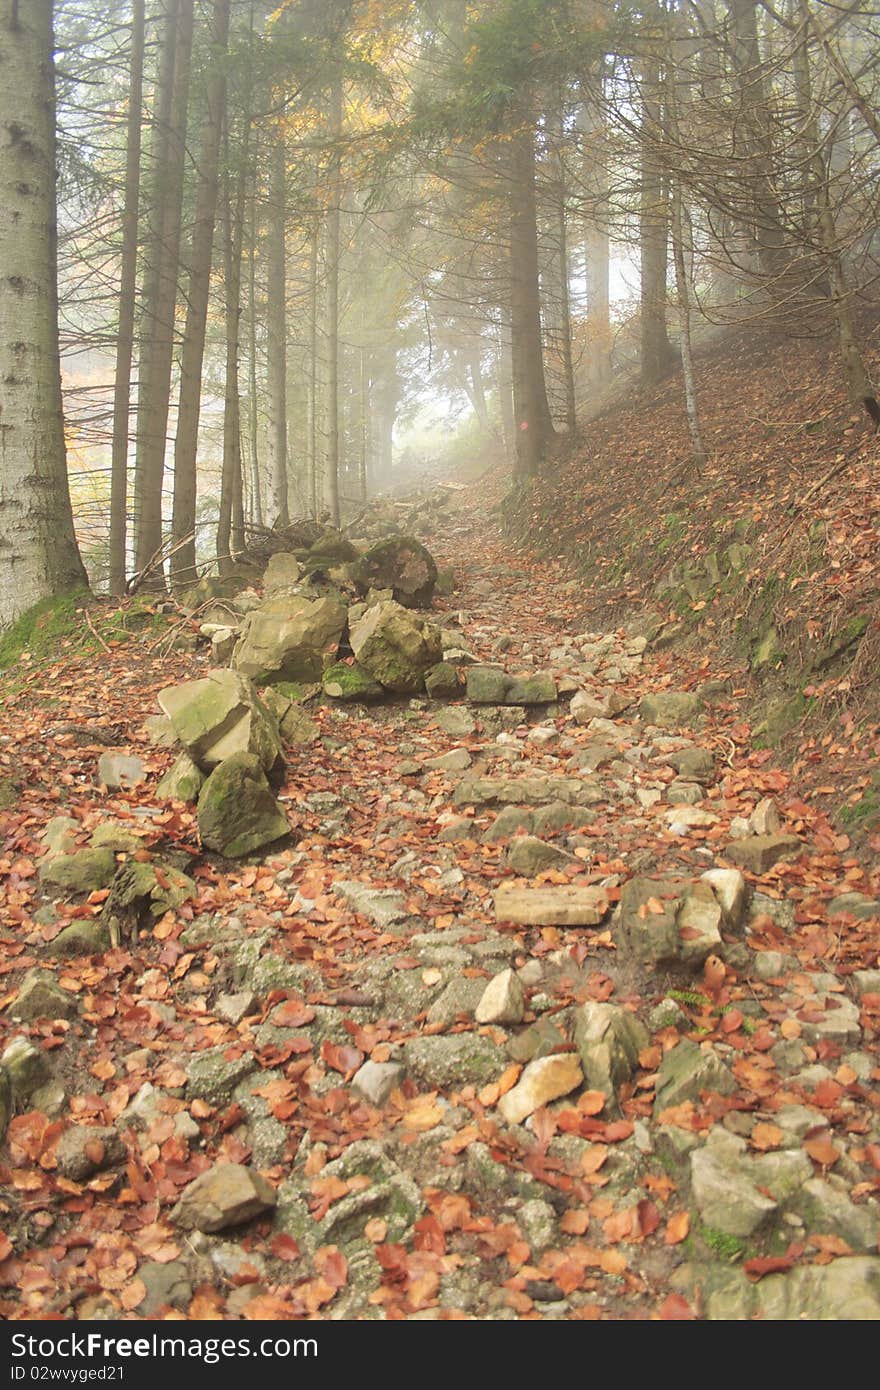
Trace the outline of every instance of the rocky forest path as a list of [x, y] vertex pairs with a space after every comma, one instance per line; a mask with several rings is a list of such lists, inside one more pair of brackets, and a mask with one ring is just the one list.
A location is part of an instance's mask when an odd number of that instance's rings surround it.
[[[0, 1248], [0, 1310], [6, 1316], [387, 1319], [875, 1318], [880, 1315], [877, 882], [769, 754], [753, 749], [736, 673], [662, 649], [648, 614], [610, 632], [590, 632], [579, 585], [509, 549], [465, 496], [427, 541], [459, 582], [433, 613], [468, 677], [468, 698], [310, 708], [320, 736], [291, 750], [281, 799], [295, 830], [294, 844], [231, 865], [203, 856], [193, 872], [199, 895], [136, 940], [90, 956], [52, 953], [60, 928], [87, 921], [89, 909], [43, 910], [35, 870], [47, 812], [72, 811], [83, 833], [110, 816], [135, 826], [149, 795], [92, 791], [94, 747], [38, 735], [38, 692], [12, 708], [24, 761], [54, 788], [6, 833], [5, 1024], [30, 1102], [11, 1121], [0, 1177], [6, 1235]], [[177, 656], [135, 673], [112, 651], [101, 674], [79, 671], [76, 696], [87, 719], [117, 700], [125, 747], [138, 747], [151, 773], [169, 760], [137, 740], [158, 688], [194, 662]], [[192, 847], [193, 816], [152, 806], [152, 834]]]

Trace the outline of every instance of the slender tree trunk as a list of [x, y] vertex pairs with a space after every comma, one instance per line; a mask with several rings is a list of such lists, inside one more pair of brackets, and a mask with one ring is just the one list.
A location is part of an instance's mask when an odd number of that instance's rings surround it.
[[366, 503], [368, 492], [369, 442], [370, 426], [369, 375], [367, 364], [367, 352], [362, 345], [359, 349], [359, 416], [360, 432], [358, 470], [359, 496], [362, 503]]
[[[137, 442], [135, 473], [136, 570], [143, 571], [162, 546], [162, 495], [171, 384], [179, 263], [189, 78], [194, 16], [194, 0], [165, 0], [166, 21], [161, 61], [153, 159], [151, 230], [148, 238], [139, 375]], [[150, 578], [152, 587], [165, 587], [161, 569]]]
[[674, 356], [668, 337], [667, 323], [668, 193], [659, 146], [662, 133], [662, 103], [660, 65], [657, 56], [648, 55], [643, 66], [640, 216], [641, 298], [641, 379], [644, 386], [654, 386], [670, 372]]
[[610, 272], [610, 249], [608, 231], [608, 176], [606, 151], [607, 133], [602, 111], [605, 61], [603, 57], [596, 72], [591, 72], [585, 83], [585, 100], [581, 109], [581, 127], [584, 137], [584, 184], [588, 202], [584, 228], [584, 251], [587, 319], [589, 338], [589, 378], [591, 386], [599, 390], [606, 386], [611, 376]]
[[58, 342], [57, 243], [55, 196], [55, 102], [51, 0], [0, 0], [0, 325], [0, 380], [3, 384], [0, 447], [0, 624], [4, 627], [41, 599], [88, 585], [75, 538], [67, 476]]
[[511, 144], [511, 175], [509, 189], [510, 233], [510, 305], [513, 394], [516, 435], [515, 475], [523, 479], [537, 474], [547, 444], [554, 434], [547, 397], [541, 336], [534, 141], [533, 129], [526, 128], [513, 136]]
[[863, 407], [876, 428], [880, 428], [880, 406], [858, 338], [852, 306], [852, 293], [848, 284], [841, 243], [831, 202], [829, 161], [823, 151], [829, 139], [822, 136], [816, 114], [809, 47], [809, 11], [805, 0], [798, 0], [804, 27], [804, 41], [799, 55], [800, 65], [799, 98], [802, 108], [802, 129], [809, 162], [809, 174], [812, 185], [812, 205], [815, 211], [819, 243], [827, 269], [827, 290], [837, 329], [839, 350], [849, 395], [852, 403]]
[[752, 206], [752, 234], [761, 270], [767, 277], [774, 277], [784, 270], [788, 259], [785, 246], [786, 240], [779, 200], [773, 185], [771, 156], [773, 137], [771, 132], [765, 72], [760, 53], [757, 24], [757, 0], [727, 0], [731, 20], [732, 56], [739, 89], [740, 112], [735, 113], [735, 129], [743, 129], [744, 149], [748, 159], [747, 185]]
[[329, 205], [326, 222], [327, 291], [327, 416], [328, 420], [327, 493], [326, 499], [334, 526], [340, 524], [339, 472], [340, 462], [339, 340], [339, 273], [340, 251], [341, 159], [340, 143], [342, 124], [342, 78], [336, 77], [330, 92], [329, 133], [332, 144], [329, 174]]
[[[239, 359], [241, 304], [241, 272], [244, 208], [249, 126], [246, 122], [235, 186], [235, 198], [231, 196], [229, 172], [226, 176], [227, 193], [224, 198], [226, 333], [223, 452], [220, 500], [216, 550], [222, 574], [231, 571], [230, 538], [233, 552], [241, 548], [243, 542], [241, 424], [239, 384]], [[229, 166], [227, 137], [227, 172]]]
[[133, 0], [124, 204], [122, 219], [121, 271], [119, 301], [119, 322], [116, 349], [112, 437], [109, 548], [109, 592], [120, 596], [126, 587], [127, 491], [131, 380], [135, 320], [144, 52], [145, 40], [145, 0]]
[[215, 0], [210, 35], [214, 66], [207, 83], [205, 116], [201, 135], [195, 217], [192, 234], [185, 328], [181, 359], [180, 393], [174, 455], [174, 486], [172, 530], [176, 545], [170, 561], [172, 580], [177, 589], [193, 584], [197, 579], [195, 530], [197, 477], [196, 467], [204, 354], [213, 252], [213, 243], [219, 183], [219, 152], [225, 117], [226, 91], [225, 60], [229, 34], [230, 0]]
[[286, 149], [283, 131], [278, 130], [271, 156], [271, 180], [269, 206], [268, 249], [268, 304], [267, 308], [268, 358], [267, 372], [270, 413], [270, 430], [272, 463], [273, 525], [283, 526], [289, 523], [287, 461], [286, 377], [287, 371], [286, 254]]
[[308, 418], [307, 423], [308, 437], [307, 448], [308, 452], [309, 504], [311, 517], [316, 518], [319, 512], [321, 492], [319, 470], [318, 447], [318, 240], [319, 229], [316, 217], [310, 235], [308, 282]]
[[248, 347], [249, 437], [252, 521], [260, 528], [263, 524], [262, 492], [258, 451], [259, 437], [257, 403], [257, 381], [256, 282], [257, 214], [256, 172], [251, 179], [251, 206], [248, 281]]
[[566, 174], [564, 160], [560, 154], [558, 162], [558, 182], [556, 202], [557, 234], [559, 253], [560, 323], [560, 350], [563, 378], [566, 428], [570, 436], [576, 431], [576, 402], [574, 369], [572, 345], [568, 239], [566, 209]]

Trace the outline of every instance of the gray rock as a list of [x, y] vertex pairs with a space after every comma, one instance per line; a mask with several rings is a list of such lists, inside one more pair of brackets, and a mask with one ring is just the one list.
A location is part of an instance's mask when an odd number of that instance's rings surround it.
[[429, 1036], [412, 1039], [403, 1044], [404, 1060], [407, 1072], [415, 1080], [431, 1086], [444, 1087], [472, 1084], [481, 1086], [499, 1078], [507, 1063], [505, 1052], [489, 1039], [477, 1034], [456, 1034], [451, 1036]]
[[185, 1188], [171, 1214], [171, 1220], [183, 1229], [213, 1232], [235, 1226], [273, 1209], [276, 1204], [275, 1192], [268, 1182], [258, 1173], [238, 1164], [220, 1162], [197, 1178]]
[[519, 807], [510, 805], [505, 807], [498, 814], [492, 824], [483, 834], [484, 843], [495, 843], [513, 836], [520, 828], [530, 832], [534, 823], [534, 813]]
[[743, 1169], [740, 1152], [732, 1146], [706, 1145], [691, 1154], [691, 1183], [696, 1206], [702, 1221], [714, 1230], [740, 1238], [750, 1236], [773, 1217], [778, 1209], [778, 1203], [761, 1192]]
[[476, 732], [476, 724], [473, 717], [466, 708], [459, 706], [447, 706], [436, 711], [434, 718], [441, 729], [453, 737], [466, 737]]
[[425, 673], [440, 661], [442, 654], [439, 628], [394, 601], [387, 601], [371, 606], [361, 619], [351, 625], [350, 642], [356, 659], [384, 688], [400, 694], [414, 694], [423, 689]]
[[320, 680], [324, 669], [334, 663], [347, 618], [346, 608], [332, 597], [311, 598], [280, 593], [269, 598], [256, 610], [246, 616], [231, 660], [234, 670], [249, 678], [266, 683], [314, 681]]
[[187, 1074], [186, 1091], [188, 1098], [201, 1098], [212, 1104], [222, 1104], [229, 1101], [236, 1087], [257, 1069], [257, 1060], [253, 1053], [246, 1052], [240, 1057], [229, 1060], [225, 1054], [228, 1049], [222, 1046], [195, 1053], [189, 1058], [186, 1068]]
[[0, 1067], [6, 1074], [11, 1082], [13, 1094], [16, 1100], [25, 1100], [47, 1082], [51, 1075], [48, 1054], [24, 1037], [16, 1037], [9, 1042], [0, 1057]]
[[472, 703], [492, 705], [504, 703], [508, 691], [513, 680], [499, 667], [485, 665], [472, 665], [466, 671], [466, 696]]
[[264, 771], [270, 771], [284, 756], [275, 722], [248, 679], [236, 671], [221, 668], [208, 673], [207, 677], [162, 690], [158, 697], [161, 708], [171, 719], [178, 737], [193, 760], [204, 769], [214, 768], [236, 753], [249, 753], [256, 757]]
[[376, 1107], [382, 1107], [396, 1088], [402, 1083], [405, 1073], [403, 1066], [393, 1062], [377, 1063], [369, 1060], [362, 1065], [352, 1080], [352, 1089], [358, 1092], [365, 1099]]
[[472, 764], [471, 754], [465, 748], [455, 748], [446, 753], [426, 760], [425, 765], [426, 769], [455, 772], [465, 770]]
[[85, 1181], [96, 1173], [123, 1161], [126, 1157], [126, 1148], [119, 1134], [112, 1128], [74, 1125], [65, 1130], [57, 1144], [56, 1151], [58, 1170], [62, 1176], [77, 1182]]
[[713, 780], [715, 771], [715, 759], [708, 749], [697, 747], [688, 747], [670, 755], [666, 760], [685, 781], [706, 785]]
[[183, 751], [160, 780], [156, 787], [155, 798], [190, 802], [195, 802], [205, 781], [205, 775], [189, 755]]
[[462, 778], [453, 794], [454, 805], [502, 805], [535, 806], [562, 801], [577, 807], [590, 806], [606, 799], [606, 795], [596, 782], [586, 778], [544, 776], [492, 777]]
[[703, 704], [696, 694], [685, 692], [658, 692], [642, 698], [639, 707], [640, 718], [646, 723], [664, 728], [686, 726], [698, 716]]
[[475, 1011], [476, 1021], [481, 1024], [495, 1024], [503, 1026], [511, 1026], [521, 1022], [525, 1011], [525, 997], [521, 982], [512, 969], [506, 969], [494, 977], [485, 988], [481, 995]]
[[730, 842], [723, 851], [725, 857], [741, 867], [757, 875], [764, 874], [779, 861], [797, 859], [803, 852], [805, 846], [797, 836], [785, 833], [748, 837]]
[[459, 1016], [473, 1017], [485, 989], [485, 979], [479, 978], [459, 977], [451, 980], [431, 1005], [427, 1013], [427, 1021], [429, 1025], [439, 1025], [446, 1027], [454, 1023]]
[[536, 837], [526, 835], [513, 839], [508, 852], [508, 863], [518, 873], [531, 878], [549, 868], [556, 868], [576, 862], [572, 856]]
[[112, 753], [105, 753], [100, 756], [98, 763], [98, 774], [100, 782], [109, 790], [122, 789], [134, 787], [145, 781], [146, 774], [143, 762], [139, 757]]
[[457, 698], [461, 691], [457, 669], [449, 662], [443, 661], [427, 670], [425, 677], [425, 687], [429, 697], [436, 700]]
[[665, 1054], [659, 1068], [654, 1113], [659, 1116], [664, 1110], [674, 1107], [687, 1100], [698, 1102], [704, 1091], [730, 1094], [737, 1089], [737, 1084], [731, 1072], [713, 1052], [704, 1050], [697, 1044], [684, 1039]]
[[139, 1266], [137, 1273], [146, 1290], [144, 1298], [137, 1307], [137, 1311], [143, 1318], [154, 1318], [165, 1308], [187, 1309], [193, 1295], [193, 1288], [186, 1265], [181, 1261], [176, 1260], [164, 1264], [154, 1261], [146, 1261]]
[[253, 753], [241, 752], [231, 755], [214, 770], [199, 793], [198, 806], [199, 834], [204, 845], [228, 858], [240, 857], [270, 844], [291, 832], [286, 815], [274, 796], [257, 757]]
[[852, 1202], [845, 1187], [837, 1185], [833, 1179], [809, 1178], [800, 1189], [793, 1207], [804, 1219], [811, 1233], [836, 1235], [845, 1240], [852, 1250], [859, 1253], [876, 1252], [880, 1233], [880, 1214], [876, 1201], [858, 1205]]
[[63, 893], [84, 894], [109, 887], [116, 871], [116, 861], [114, 853], [108, 849], [87, 848], [41, 861], [40, 880], [44, 885], [61, 889]]
[[880, 902], [858, 892], [846, 892], [837, 896], [830, 901], [827, 908], [829, 916], [833, 916], [841, 914], [849, 914], [860, 920], [869, 920], [880, 916]]
[[383, 929], [389, 929], [405, 921], [408, 917], [404, 894], [387, 889], [376, 889], [360, 882], [339, 880], [332, 885], [333, 892], [344, 899], [355, 911]]
[[556, 684], [552, 676], [547, 672], [539, 672], [524, 680], [512, 680], [505, 693], [504, 703], [513, 706], [519, 705], [528, 706], [554, 703], [558, 695]]
[[270, 596], [280, 590], [291, 588], [298, 583], [302, 576], [302, 567], [296, 556], [288, 552], [277, 552], [270, 556], [263, 578], [263, 585], [266, 596]]
[[56, 1018], [69, 1019], [76, 1016], [78, 1008], [75, 996], [58, 985], [50, 973], [34, 968], [27, 973], [20, 985], [17, 997], [9, 1009], [11, 1017], [24, 1021], [42, 1018]]
[[574, 1038], [580, 1058], [586, 1084], [590, 1089], [603, 1091], [610, 1101], [615, 1101], [619, 1087], [630, 1078], [638, 1067], [639, 1052], [648, 1045], [649, 1039], [646, 1029], [633, 1014], [623, 1008], [606, 1003], [591, 1002], [581, 1006], [575, 1013]]

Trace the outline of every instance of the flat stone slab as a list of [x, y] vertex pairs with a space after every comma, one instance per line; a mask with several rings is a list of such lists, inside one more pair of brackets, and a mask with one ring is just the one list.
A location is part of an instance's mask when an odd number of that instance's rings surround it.
[[804, 850], [803, 842], [794, 834], [773, 834], [769, 835], [752, 836], [730, 842], [724, 849], [724, 857], [741, 867], [756, 874], [764, 874], [778, 862], [797, 858]]
[[182, 1228], [212, 1232], [238, 1225], [274, 1208], [276, 1204], [274, 1188], [258, 1173], [238, 1164], [220, 1162], [194, 1180], [183, 1192], [179, 1201], [171, 1213], [171, 1220]]
[[568, 885], [539, 888], [524, 888], [511, 884], [502, 884], [494, 894], [494, 905], [497, 919], [523, 925], [547, 925], [594, 926], [601, 922], [610, 905], [604, 890], [596, 887]]
[[558, 801], [580, 806], [589, 806], [607, 799], [606, 795], [595, 781], [584, 778], [544, 777], [502, 777], [498, 778], [463, 778], [456, 789], [453, 799], [455, 805], [479, 804], [538, 805]]

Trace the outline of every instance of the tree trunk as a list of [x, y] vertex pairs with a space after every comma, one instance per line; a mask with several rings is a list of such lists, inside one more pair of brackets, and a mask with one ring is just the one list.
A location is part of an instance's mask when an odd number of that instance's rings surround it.
[[318, 223], [316, 218], [311, 229], [309, 252], [308, 289], [308, 438], [307, 443], [310, 517], [316, 518], [319, 512], [321, 494], [318, 453]]
[[674, 355], [668, 338], [667, 323], [668, 194], [659, 147], [662, 131], [662, 106], [660, 62], [651, 54], [643, 64], [643, 81], [640, 212], [641, 300], [641, 378], [643, 386], [654, 386], [671, 371]]
[[219, 151], [225, 116], [226, 92], [225, 62], [230, 20], [230, 0], [215, 0], [210, 35], [213, 65], [207, 82], [205, 115], [201, 135], [195, 217], [192, 233], [185, 330], [181, 358], [180, 393], [174, 455], [174, 487], [172, 533], [176, 544], [169, 564], [175, 588], [189, 587], [197, 580], [195, 531], [197, 478], [196, 471], [203, 366], [219, 181]]
[[[152, 195], [141, 339], [135, 475], [136, 570], [142, 572], [162, 546], [162, 494], [170, 396], [178, 281], [189, 77], [194, 15], [194, 0], [164, 0], [166, 20], [160, 68], [157, 108], [154, 125]], [[164, 577], [159, 570], [151, 578], [152, 587], [164, 587]]]
[[589, 354], [588, 368], [590, 385], [600, 390], [607, 385], [611, 375], [610, 276], [610, 249], [608, 231], [608, 176], [606, 151], [607, 133], [602, 111], [605, 60], [601, 59], [596, 73], [591, 72], [585, 83], [585, 100], [582, 106], [580, 123], [584, 138], [583, 164], [587, 209], [584, 225], [584, 253]]
[[55, 182], [55, 104], [51, 0], [0, 0], [0, 327], [0, 379], [3, 383], [0, 447], [0, 624], [4, 627], [41, 599], [88, 585], [76, 543], [67, 477], [58, 341]]
[[[221, 574], [231, 571], [230, 538], [234, 553], [243, 545], [241, 427], [239, 371], [241, 271], [245, 191], [249, 127], [246, 122], [237, 176], [235, 199], [231, 195], [229, 173], [225, 174], [227, 193], [224, 198], [226, 345], [222, 474], [216, 548]], [[227, 139], [227, 171], [229, 164]]]
[[330, 95], [329, 133], [332, 143], [328, 183], [330, 201], [326, 221], [327, 326], [327, 410], [328, 432], [326, 499], [334, 526], [340, 525], [339, 471], [340, 457], [339, 347], [339, 276], [340, 242], [341, 164], [340, 142], [342, 123], [342, 81], [338, 76], [334, 80]]
[[286, 382], [287, 362], [286, 263], [286, 149], [283, 131], [278, 130], [271, 156], [271, 180], [269, 204], [268, 249], [268, 302], [267, 311], [268, 357], [267, 372], [270, 415], [270, 434], [272, 463], [273, 525], [283, 526], [289, 523], [287, 464]]
[[513, 135], [511, 143], [511, 174], [509, 184], [510, 237], [510, 304], [513, 393], [516, 439], [515, 475], [523, 479], [538, 473], [545, 447], [554, 434], [547, 397], [541, 338], [534, 140], [533, 130], [528, 127]]
[[109, 543], [109, 590], [112, 595], [124, 594], [126, 576], [127, 492], [131, 380], [135, 320], [144, 52], [145, 40], [145, 0], [133, 0], [124, 204], [123, 209], [118, 328], [114, 382]]
[[787, 258], [781, 211], [772, 180], [772, 138], [764, 67], [761, 60], [757, 26], [757, 0], [728, 0], [732, 37], [731, 50], [739, 91], [741, 113], [733, 113], [735, 128], [742, 127], [748, 169], [746, 181], [751, 209], [752, 234], [761, 270], [767, 276], [775, 276], [785, 269]]
[[262, 491], [258, 450], [259, 436], [257, 406], [257, 380], [256, 288], [257, 204], [256, 173], [251, 180], [251, 205], [248, 278], [248, 400], [251, 498], [251, 520], [259, 527], [263, 527]]

